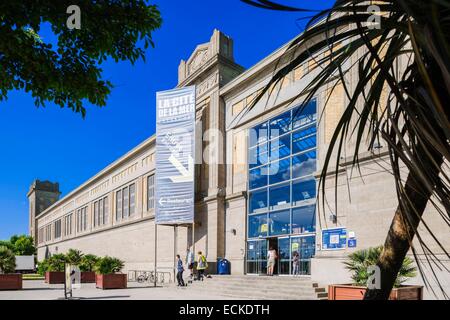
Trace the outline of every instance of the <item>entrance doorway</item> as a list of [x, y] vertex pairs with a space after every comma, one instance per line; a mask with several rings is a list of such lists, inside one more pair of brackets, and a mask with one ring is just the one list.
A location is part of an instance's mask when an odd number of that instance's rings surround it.
[[303, 235], [301, 236], [295, 236], [273, 237], [260, 239], [248, 240], [247, 245], [247, 274], [254, 274], [263, 275], [267, 274], [267, 254], [269, 249], [273, 248], [277, 250], [278, 259], [274, 269], [274, 275], [292, 275], [294, 271], [292, 263], [293, 256], [295, 252], [299, 254], [300, 261], [298, 275], [311, 275], [310, 261], [315, 253], [315, 235]]

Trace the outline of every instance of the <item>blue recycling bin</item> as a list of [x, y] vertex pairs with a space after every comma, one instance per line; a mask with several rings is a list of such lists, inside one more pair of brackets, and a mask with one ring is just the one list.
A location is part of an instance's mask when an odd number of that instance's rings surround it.
[[230, 273], [230, 263], [228, 260], [224, 259], [220, 259], [218, 262], [218, 274], [221, 275], [229, 275]]

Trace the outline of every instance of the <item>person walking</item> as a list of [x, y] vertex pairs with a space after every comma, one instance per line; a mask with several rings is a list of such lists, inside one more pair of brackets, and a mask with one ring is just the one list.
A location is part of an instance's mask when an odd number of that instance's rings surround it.
[[277, 253], [275, 249], [272, 247], [269, 248], [267, 259], [268, 257], [267, 274], [269, 276], [273, 276], [274, 269], [277, 257]]
[[204, 275], [205, 270], [208, 266], [206, 258], [202, 253], [201, 251], [198, 252], [197, 269], [198, 275], [197, 279], [198, 281], [201, 280], [203, 281]]
[[184, 271], [182, 258], [181, 260], [180, 255], [176, 255], [177, 261], [177, 278], [178, 286], [180, 286], [184, 287], [185, 285], [183, 278], [183, 273]]
[[294, 251], [293, 254], [293, 274], [294, 276], [298, 276], [299, 275], [300, 259], [299, 253], [296, 251]]
[[194, 261], [195, 263], [194, 253], [188, 248], [187, 247], [186, 256], [186, 260], [185, 262], [187, 266], [189, 271], [190, 271], [190, 279], [192, 280], [194, 273]]

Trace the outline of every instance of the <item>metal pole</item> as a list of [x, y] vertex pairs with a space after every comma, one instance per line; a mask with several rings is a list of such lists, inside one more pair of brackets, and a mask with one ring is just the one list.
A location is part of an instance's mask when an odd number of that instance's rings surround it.
[[192, 223], [192, 248], [194, 256], [195, 259], [195, 223], [196, 222]]
[[155, 238], [154, 243], [155, 241], [155, 246], [154, 251], [155, 249], [154, 260], [154, 287], [158, 286], [157, 285], [157, 227], [156, 220], [154, 220], [155, 222]]
[[[195, 220], [192, 224], [192, 252], [194, 259], [194, 263], [193, 267], [194, 269], [196, 257], [195, 248]], [[195, 278], [194, 270], [193, 268], [192, 270], [192, 280], [196, 279]]]
[[177, 266], [176, 256], [177, 254], [177, 227], [178, 226], [174, 225], [174, 256], [173, 254], [174, 260], [174, 279], [176, 278]]

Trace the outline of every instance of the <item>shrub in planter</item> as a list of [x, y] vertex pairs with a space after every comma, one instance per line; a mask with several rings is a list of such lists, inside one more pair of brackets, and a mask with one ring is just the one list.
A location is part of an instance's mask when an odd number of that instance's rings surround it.
[[80, 250], [74, 249], [69, 249], [67, 253], [66, 254], [66, 262], [72, 265], [78, 266], [79, 267], [81, 272], [80, 279], [82, 283], [94, 283], [95, 281], [95, 273], [91, 271], [93, 270], [86, 271], [82, 270], [82, 264], [85, 256]]
[[45, 273], [45, 282], [51, 284], [61, 284], [65, 282], [65, 271], [64, 273], [65, 268], [66, 256], [63, 254], [55, 254], [49, 258], [47, 262], [47, 269]]
[[85, 254], [81, 259], [79, 266], [81, 273], [81, 282], [84, 283], [94, 283], [95, 281], [95, 273], [94, 269], [95, 265], [99, 259], [97, 256], [90, 254]]
[[48, 259], [41, 260], [43, 261], [38, 262], [37, 267], [37, 273], [41, 275], [41, 276], [45, 276], [45, 273], [48, 271], [49, 267], [49, 263]]
[[[353, 284], [333, 285], [329, 285], [329, 300], [358, 299], [362, 299], [367, 289], [367, 283], [371, 274], [368, 268], [377, 264], [380, 255], [382, 250], [382, 246], [365, 249], [357, 251], [349, 255], [348, 260], [344, 262], [345, 266], [352, 274]], [[422, 298], [422, 286], [407, 286], [402, 284], [408, 279], [416, 276], [417, 270], [413, 263], [413, 260], [406, 256], [397, 277], [389, 299], [393, 300], [414, 299], [414, 300]]]
[[117, 273], [122, 270], [124, 266], [124, 262], [119, 259], [107, 256], [99, 259], [95, 265], [96, 277], [96, 287], [103, 289], [119, 289], [127, 287], [127, 278], [126, 274]]
[[15, 256], [12, 250], [11, 250], [5, 246], [1, 246], [0, 249], [0, 290], [17, 290], [22, 289], [22, 274], [14, 274], [16, 265], [15, 260]]
[[65, 256], [65, 261], [70, 264], [74, 265], [79, 266], [81, 262], [84, 255], [80, 250], [73, 249], [69, 249]]

